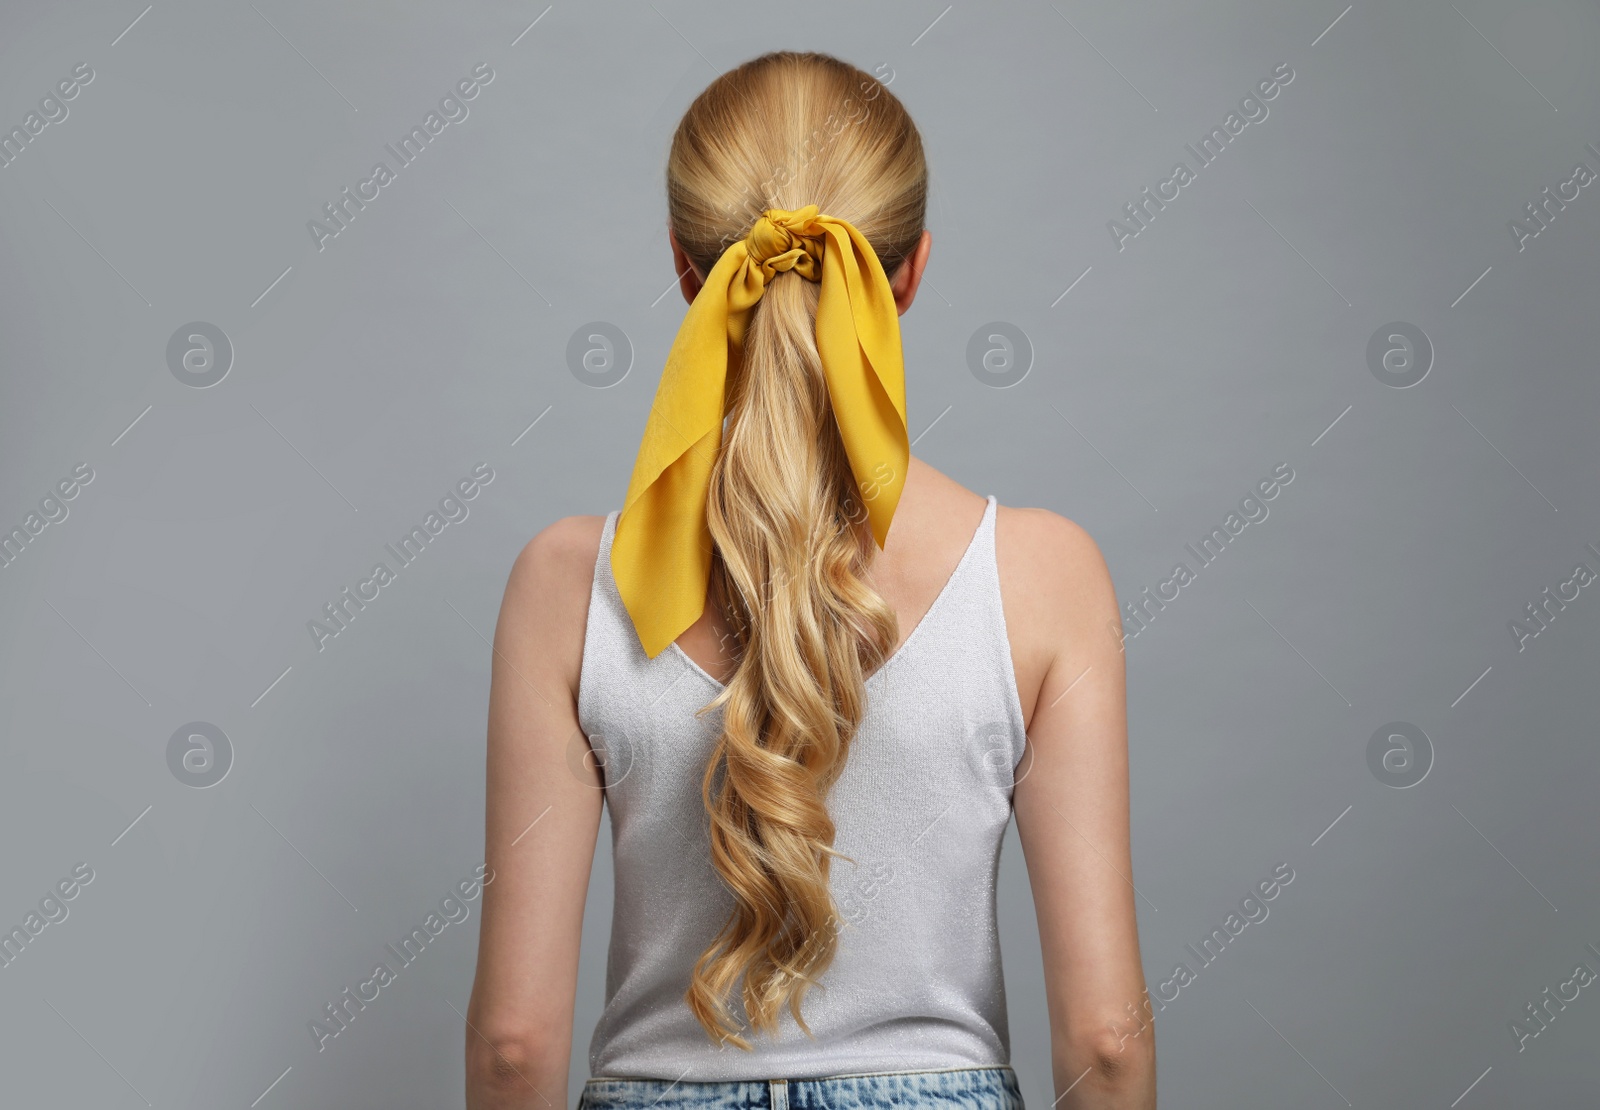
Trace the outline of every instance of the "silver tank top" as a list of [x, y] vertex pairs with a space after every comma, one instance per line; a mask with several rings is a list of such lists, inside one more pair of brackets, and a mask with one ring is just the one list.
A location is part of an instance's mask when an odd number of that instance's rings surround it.
[[[606, 517], [595, 570], [580, 674], [579, 723], [603, 765], [611, 817], [615, 890], [604, 1008], [588, 1048], [591, 1076], [701, 1081], [797, 1078], [1006, 1065], [1010, 1047], [994, 898], [1000, 848], [1012, 811], [1012, 788], [1026, 739], [1002, 606], [994, 544], [997, 499], [990, 494], [984, 516], [957, 567], [926, 614], [887, 662], [868, 678], [866, 713], [827, 805], [836, 825], [835, 848], [856, 861], [834, 859], [829, 877], [841, 927], [836, 958], [800, 1004], [813, 1041], [782, 1011], [777, 1038], [744, 1031], [756, 1051], [711, 1042], [683, 999], [693, 965], [724, 923], [733, 902], [710, 860], [701, 786], [722, 711], [696, 716], [723, 687], [674, 643], [652, 660], [646, 656], [611, 576], [610, 553], [618, 511]], [[736, 1022], [745, 1015], [736, 995], [730, 1003]]]

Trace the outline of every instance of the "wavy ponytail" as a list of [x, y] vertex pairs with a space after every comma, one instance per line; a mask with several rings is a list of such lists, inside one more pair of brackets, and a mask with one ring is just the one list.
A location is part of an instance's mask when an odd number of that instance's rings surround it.
[[[885, 661], [899, 637], [895, 612], [865, 581], [873, 546], [861, 502], [872, 495], [872, 476], [853, 475], [833, 415], [814, 336], [819, 286], [787, 271], [770, 280], [750, 319], [742, 356], [730, 369], [723, 444], [712, 472], [706, 517], [714, 543], [713, 594], [723, 598], [737, 666], [721, 694], [700, 712], [723, 708], [722, 727], [704, 777], [701, 795], [710, 817], [711, 860], [734, 900], [734, 910], [694, 967], [685, 999], [711, 1039], [751, 1049], [728, 1002], [737, 989], [749, 1027], [773, 1035], [785, 1007], [809, 1037], [799, 1005], [836, 953], [838, 919], [828, 883], [836, 828], [825, 805], [866, 709], [865, 677]], [[919, 134], [899, 101], [871, 75], [826, 54], [774, 51], [718, 77], [692, 104], [674, 135], [667, 171], [670, 219], [676, 239], [704, 274], [768, 207], [793, 209], [809, 204], [857, 226], [891, 276], [921, 238], [928, 176]]]

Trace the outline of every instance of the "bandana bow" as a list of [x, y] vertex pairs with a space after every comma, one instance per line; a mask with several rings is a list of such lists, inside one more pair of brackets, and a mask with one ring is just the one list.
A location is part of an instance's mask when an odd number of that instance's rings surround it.
[[615, 580], [647, 656], [653, 659], [699, 618], [706, 603], [713, 547], [705, 513], [712, 466], [721, 445], [726, 381], [730, 365], [738, 365], [750, 313], [770, 280], [788, 269], [820, 284], [816, 323], [816, 341], [833, 410], [874, 539], [882, 549], [901, 493], [910, 457], [898, 312], [885, 272], [869, 243], [854, 226], [808, 205], [797, 210], [767, 209], [744, 238], [724, 250], [692, 303], [668, 355], [614, 533], [610, 562]]

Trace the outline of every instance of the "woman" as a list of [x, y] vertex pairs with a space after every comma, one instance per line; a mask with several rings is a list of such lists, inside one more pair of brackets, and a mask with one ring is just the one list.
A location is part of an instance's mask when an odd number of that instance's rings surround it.
[[1047, 510], [1001, 507], [908, 455], [898, 317], [915, 299], [932, 241], [923, 226], [928, 174], [918, 133], [899, 101], [871, 76], [828, 55], [776, 52], [723, 74], [688, 109], [668, 160], [669, 240], [689, 310], [667, 362], [622, 509], [556, 521], [528, 543], [511, 572], [496, 634], [489, 730], [486, 857], [496, 879], [485, 891], [478, 971], [465, 1035], [470, 1108], [565, 1106], [583, 908], [603, 803], [611, 805], [616, 885], [605, 1010], [592, 1037], [582, 1107], [1018, 1107], [995, 923], [994, 883], [1002, 834], [1014, 811], [1037, 905], [1059, 1107], [1154, 1107], [1154, 1046], [1138, 951], [1130, 862], [1123, 656], [1115, 594], [1097, 545], [1075, 524]]

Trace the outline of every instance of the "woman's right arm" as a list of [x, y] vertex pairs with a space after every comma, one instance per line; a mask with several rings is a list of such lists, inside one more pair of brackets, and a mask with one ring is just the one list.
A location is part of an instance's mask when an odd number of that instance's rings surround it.
[[589, 598], [603, 517], [566, 517], [543, 530], [525, 547], [511, 571], [494, 637], [488, 732], [485, 861], [493, 878], [484, 888], [477, 972], [467, 1015], [466, 1046], [467, 1107], [471, 1110], [566, 1110], [580, 939], [586, 895], [602, 810], [602, 778], [591, 759], [577, 717], [577, 692]]
[[1056, 514], [1033, 509], [1017, 532], [1017, 578], [1042, 652], [1050, 658], [1029, 727], [1025, 773], [1014, 789], [1015, 816], [1031, 882], [1041, 940], [1058, 1110], [1152, 1110], [1156, 1106], [1154, 1032], [1139, 952], [1130, 845], [1125, 679], [1119, 612], [1111, 578], [1097, 545], [1080, 526]]

